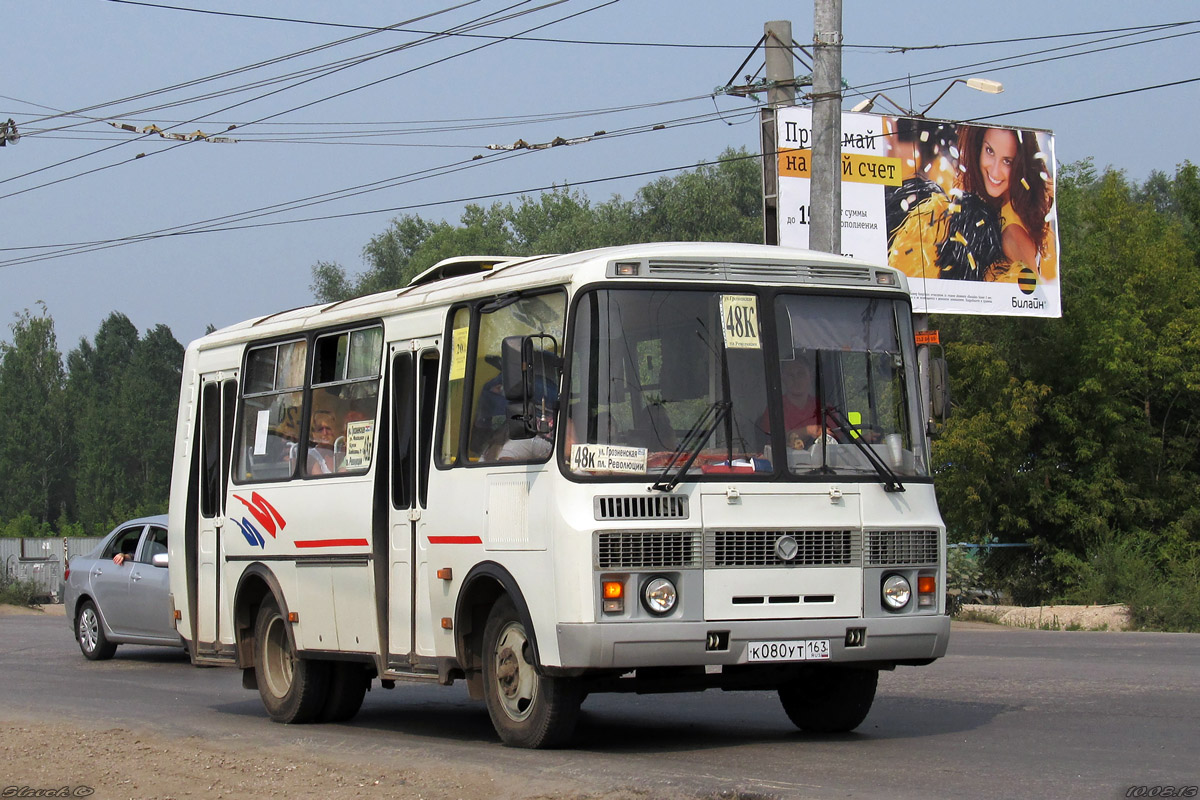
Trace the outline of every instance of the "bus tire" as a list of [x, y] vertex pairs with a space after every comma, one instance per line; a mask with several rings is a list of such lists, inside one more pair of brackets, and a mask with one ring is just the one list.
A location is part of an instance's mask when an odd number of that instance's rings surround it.
[[298, 657], [288, 635], [287, 624], [275, 600], [269, 597], [260, 606], [256, 622], [254, 652], [257, 683], [264, 706], [273, 721], [283, 723], [305, 723], [315, 720], [326, 702], [329, 685], [329, 662]]
[[816, 733], [842, 733], [851, 731], [860, 725], [869, 713], [877, 688], [878, 670], [830, 667], [815, 670], [800, 683], [779, 688], [778, 694], [787, 716], [801, 730]]
[[483, 639], [484, 695], [490, 718], [503, 743], [509, 746], [528, 748], [551, 748], [565, 743], [573, 732], [578, 717], [581, 699], [578, 682], [571, 679], [550, 677], [540, 673], [536, 668], [533, 644], [510, 598], [504, 595], [494, 605], [486, 622]]
[[82, 653], [87, 659], [96, 661], [111, 659], [115, 653], [117, 645], [107, 639], [99, 614], [92, 600], [87, 600], [81, 606], [76, 619], [76, 637]]
[[339, 661], [330, 663], [330, 673], [328, 693], [324, 704], [317, 718], [321, 722], [344, 722], [353, 718], [361, 708], [369, 682], [365, 667], [361, 664], [352, 662]]

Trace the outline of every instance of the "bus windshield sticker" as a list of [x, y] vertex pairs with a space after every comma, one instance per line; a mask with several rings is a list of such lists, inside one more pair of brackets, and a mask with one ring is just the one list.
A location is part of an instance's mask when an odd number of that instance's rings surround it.
[[756, 295], [721, 295], [722, 313], [722, 325], [725, 347], [729, 349], [761, 349], [759, 330], [759, 320]]
[[449, 381], [464, 380], [466, 373], [469, 327], [455, 328], [452, 334], [452, 353], [449, 374]]
[[374, 420], [357, 420], [346, 422], [346, 456], [341, 467], [348, 470], [364, 469], [370, 467], [372, 448]]
[[599, 444], [576, 444], [571, 447], [571, 465], [573, 470], [582, 471], [595, 471], [644, 474], [647, 470], [647, 448]]

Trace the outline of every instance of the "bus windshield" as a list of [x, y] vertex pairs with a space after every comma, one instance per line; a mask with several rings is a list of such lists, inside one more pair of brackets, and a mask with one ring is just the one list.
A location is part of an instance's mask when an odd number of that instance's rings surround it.
[[682, 289], [616, 289], [588, 291], [577, 303], [563, 432], [565, 465], [575, 476], [655, 480], [660, 489], [680, 480], [737, 473], [741, 479], [771, 479], [782, 473], [802, 480], [856, 475], [891, 483], [898, 476], [924, 476], [927, 467], [916, 415], [915, 365], [908, 305], [890, 298], [778, 294], [766, 309], [758, 295], [747, 292]]

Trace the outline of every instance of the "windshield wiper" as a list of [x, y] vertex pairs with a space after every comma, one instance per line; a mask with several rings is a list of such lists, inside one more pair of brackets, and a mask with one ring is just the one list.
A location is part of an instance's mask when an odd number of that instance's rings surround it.
[[863, 454], [882, 479], [883, 488], [887, 492], [902, 492], [907, 491], [897, 475], [871, 447], [863, 441], [858, 430], [844, 419], [833, 409], [827, 409], [825, 414], [833, 424], [833, 429], [843, 433]]
[[[664, 468], [662, 479], [653, 484], [651, 488], [660, 491], [671, 491], [678, 485], [698, 456], [701, 450], [729, 412], [733, 403], [726, 401], [716, 401], [710, 405], [687, 432], [674, 451]], [[685, 453], [691, 452], [675, 474], [671, 476], [671, 471], [680, 461]]]

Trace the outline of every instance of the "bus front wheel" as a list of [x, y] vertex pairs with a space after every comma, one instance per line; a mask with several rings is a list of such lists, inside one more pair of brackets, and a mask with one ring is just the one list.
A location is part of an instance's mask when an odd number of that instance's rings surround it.
[[506, 745], [527, 748], [548, 748], [563, 744], [573, 732], [582, 699], [577, 680], [547, 676], [538, 672], [530, 636], [509, 597], [502, 597], [491, 610], [485, 626], [483, 659], [484, 693], [489, 715], [498, 734]]
[[779, 697], [789, 719], [800, 729], [816, 733], [841, 733], [853, 730], [863, 722], [871, 708], [877, 688], [878, 670], [828, 667], [815, 670], [804, 680], [779, 689]]
[[287, 624], [274, 599], [268, 598], [260, 607], [255, 628], [255, 661], [257, 683], [264, 706], [273, 721], [284, 723], [303, 723], [313, 721], [322, 710], [328, 695], [329, 679], [329, 663], [297, 657], [288, 635]]

